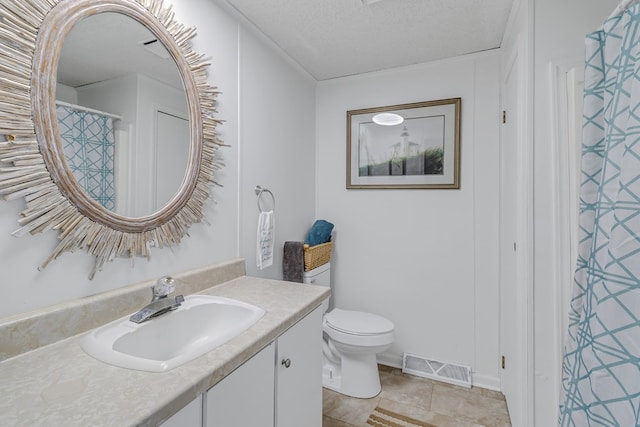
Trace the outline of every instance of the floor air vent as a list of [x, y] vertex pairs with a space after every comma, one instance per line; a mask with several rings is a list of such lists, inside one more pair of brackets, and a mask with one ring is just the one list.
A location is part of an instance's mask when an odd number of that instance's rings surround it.
[[458, 365], [450, 363], [442, 362], [415, 355], [404, 353], [403, 360], [403, 366], [402, 371], [406, 373], [453, 384], [471, 388], [471, 371], [470, 367]]

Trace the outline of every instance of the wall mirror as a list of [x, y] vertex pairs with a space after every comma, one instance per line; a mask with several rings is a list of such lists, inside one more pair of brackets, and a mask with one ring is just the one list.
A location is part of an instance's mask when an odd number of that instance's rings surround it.
[[80, 187], [93, 199], [109, 210], [126, 217], [139, 217], [149, 215], [161, 208], [178, 192], [185, 174], [190, 147], [189, 121], [185, 91], [177, 65], [165, 47], [148, 28], [123, 13], [105, 12], [88, 16], [77, 22], [65, 38], [58, 63], [55, 94], [58, 131], [67, 163]]
[[26, 206], [18, 221], [21, 227], [12, 234], [19, 236], [57, 229], [60, 242], [41, 267], [65, 252], [84, 249], [96, 257], [90, 278], [107, 262], [117, 257], [149, 257], [150, 248], [177, 245], [193, 223], [202, 221], [215, 170], [222, 167], [215, 153], [221, 143], [216, 136], [215, 99], [218, 92], [206, 82], [207, 61], [191, 49], [190, 41], [195, 35], [195, 29], [187, 28], [175, 21], [171, 7], [165, 7], [162, 0], [62, 0], [56, 3], [45, 0], [8, 0], [0, 10], [0, 132], [5, 138], [0, 144], [0, 195], [5, 199], [25, 198]]

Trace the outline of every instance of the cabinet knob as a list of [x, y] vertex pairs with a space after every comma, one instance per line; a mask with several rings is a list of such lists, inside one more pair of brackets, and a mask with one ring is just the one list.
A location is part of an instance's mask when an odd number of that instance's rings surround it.
[[282, 364], [285, 368], [289, 368], [291, 365], [291, 361], [288, 357], [287, 359], [283, 359], [281, 362], [281, 366]]

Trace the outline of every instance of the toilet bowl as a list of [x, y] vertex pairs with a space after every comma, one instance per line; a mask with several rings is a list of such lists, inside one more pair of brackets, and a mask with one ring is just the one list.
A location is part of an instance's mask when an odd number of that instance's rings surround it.
[[394, 324], [383, 317], [370, 313], [336, 309], [324, 315], [323, 322], [324, 342], [323, 349], [324, 356], [323, 377], [323, 383], [325, 387], [346, 395], [359, 398], [369, 398], [378, 395], [381, 389], [377, 363], [377, 354], [384, 351], [390, 347], [394, 339]]
[[[323, 321], [323, 386], [327, 388], [348, 396], [360, 398], [369, 398], [378, 395], [381, 389], [377, 361], [377, 354], [384, 351], [390, 347], [394, 340], [394, 326], [392, 322], [381, 316], [366, 312], [345, 310], [337, 308], [327, 311], [329, 305], [326, 301], [323, 305], [324, 316]], [[326, 286], [330, 286], [330, 264], [327, 263], [313, 270], [305, 272], [303, 279], [304, 283]]]

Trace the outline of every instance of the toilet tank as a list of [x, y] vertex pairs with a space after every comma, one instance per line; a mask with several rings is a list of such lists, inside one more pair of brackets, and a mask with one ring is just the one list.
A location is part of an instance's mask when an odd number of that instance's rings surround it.
[[312, 270], [304, 271], [303, 276], [303, 283], [308, 284], [313, 284], [313, 285], [330, 287], [330, 263], [326, 263]]
[[[326, 263], [312, 270], [308, 271], [304, 271], [303, 276], [303, 283], [315, 285], [320, 286], [330, 287], [331, 283], [330, 278], [330, 263]], [[330, 299], [325, 300], [322, 304], [322, 312], [324, 313], [328, 311], [333, 305], [333, 296], [331, 296]]]

